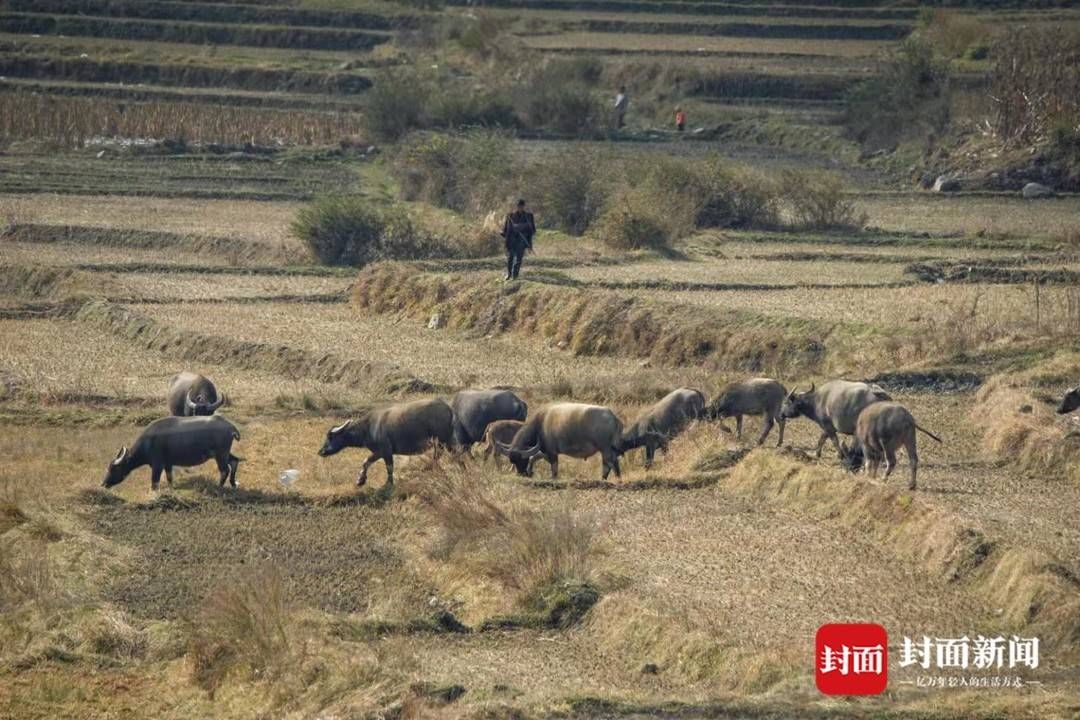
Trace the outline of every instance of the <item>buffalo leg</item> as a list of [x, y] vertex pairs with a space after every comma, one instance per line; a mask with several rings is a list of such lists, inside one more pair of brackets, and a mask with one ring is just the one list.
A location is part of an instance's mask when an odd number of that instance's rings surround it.
[[617, 478], [621, 478], [621, 470], [619, 456], [618, 452], [612, 450], [609, 462], [610, 467], [613, 469]]
[[391, 455], [387, 455], [384, 459], [384, 463], [386, 468], [387, 477], [386, 482], [386, 486], [391, 486], [393, 483], [393, 470], [394, 466], [392, 453]]
[[777, 419], [777, 423], [779, 432], [779, 437], [777, 443], [777, 447], [782, 447], [783, 443], [784, 434], [786, 419], [781, 416]]
[[820, 459], [823, 447], [825, 443], [829, 436], [828, 432], [823, 430], [817, 445], [815, 454], [816, 458]]
[[766, 414], [764, 417], [764, 428], [757, 442], [758, 446], [762, 445], [765, 441], [774, 423], [773, 419], [771, 415]]
[[[651, 468], [655, 454], [656, 448], [653, 441], [650, 440], [646, 442], [645, 449], [645, 461], [644, 465], [645, 469]], [[605, 459], [605, 465], [608, 463]]]
[[164, 470], [166, 477], [167, 483], [171, 488], [173, 484], [173, 466], [165, 466]]
[[741, 442], [742, 433], [743, 415], [736, 415], [736, 440]]
[[897, 460], [894, 449], [888, 448], [885, 452], [886, 469], [884, 477], [886, 480], [888, 478], [895, 468]]
[[381, 458], [381, 455], [373, 452], [365, 461], [357, 481], [357, 486], [362, 486], [366, 483], [368, 470], [370, 466]]
[[229, 460], [229, 464], [230, 472], [229, 479], [231, 486], [235, 489], [237, 486], [236, 476], [240, 459], [230, 453]]
[[917, 486], [916, 480], [918, 464], [918, 456], [914, 442], [913, 442], [906, 448], [909, 461], [911, 466], [910, 471], [910, 475], [909, 490], [915, 490]]
[[216, 461], [219, 471], [219, 486], [224, 487], [230, 473], [230, 460], [231, 454], [225, 454], [227, 455], [217, 457]]
[[546, 457], [551, 467], [552, 479], [558, 479], [558, 454], [553, 456], [548, 456]]
[[151, 483], [152, 491], [156, 492], [158, 490], [160, 479], [163, 469], [163, 467], [159, 465], [153, 465], [151, 468]]

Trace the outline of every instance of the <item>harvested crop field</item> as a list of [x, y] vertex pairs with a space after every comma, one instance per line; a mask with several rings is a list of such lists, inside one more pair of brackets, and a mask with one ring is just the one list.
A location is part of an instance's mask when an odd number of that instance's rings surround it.
[[[12, 0], [0, 14], [0, 575], [0, 718], [565, 718], [1073, 718], [1080, 709], [1080, 429], [1065, 391], [1080, 382], [1077, 195], [1024, 201], [1017, 181], [1076, 182], [1067, 126], [1003, 140], [986, 94], [1015, 28], [1076, 25], [1074, 10], [898, 6], [865, 0], [836, 4], [627, 0], [495, 0], [471, 2]], [[728, 384], [767, 375], [798, 394], [837, 378], [873, 383], [916, 418], [917, 485], [905, 450], [890, 476], [849, 471], [813, 420], [792, 416], [762, 434], [766, 419], [720, 405]], [[533, 418], [554, 402], [599, 405], [581, 427], [551, 421], [516, 450], [536, 454], [523, 474], [466, 427], [467, 408], [429, 404], [408, 432], [373, 409], [487, 388], [514, 392]], [[866, 697], [827, 696], [817, 689], [815, 634], [826, 623], [878, 623], [886, 629], [887, 691]], [[509, 282], [493, 224], [521, 196], [541, 226], [517, 280]], [[204, 375], [225, 399], [213, 417], [165, 419], [169, 379], [182, 370]], [[706, 407], [681, 429], [644, 416], [675, 388], [699, 389]], [[970, 645], [967, 664], [905, 662], [905, 639]], [[893, 129], [866, 100], [867, 88], [912, 113]], [[914, 180], [932, 172], [964, 175], [958, 193], [923, 191]], [[976, 665], [976, 645], [1001, 637], [1001, 667]], [[918, 103], [906, 97], [907, 64], [921, 61]], [[624, 128], [611, 111], [617, 89], [630, 94]], [[1014, 654], [1031, 637], [1039, 639], [1037, 664]], [[221, 480], [215, 457], [235, 466], [237, 486]], [[582, 458], [565, 453], [571, 441], [601, 452]], [[690, 113], [685, 130], [672, 127], [676, 106]], [[213, 406], [205, 386], [186, 408]], [[182, 467], [184, 450], [210, 461]]]

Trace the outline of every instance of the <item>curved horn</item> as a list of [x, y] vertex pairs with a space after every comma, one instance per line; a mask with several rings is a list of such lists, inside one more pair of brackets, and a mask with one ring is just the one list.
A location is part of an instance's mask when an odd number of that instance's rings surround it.
[[118, 464], [126, 457], [128, 450], [126, 446], [122, 446], [118, 452], [112, 464]]
[[330, 434], [334, 434], [341, 431], [347, 426], [348, 426], [351, 421], [348, 420], [338, 426], [331, 428], [329, 432]]
[[208, 410], [212, 413], [222, 406], [225, 401], [225, 394], [221, 392], [216, 392], [217, 398], [216, 402], [211, 403], [206, 406]]
[[507, 456], [514, 452], [513, 447], [502, 442], [496, 439], [493, 439], [493, 443], [497, 451]]
[[186, 414], [191, 415], [195, 415], [198, 407], [196, 403], [192, 401], [191, 396], [191, 392], [189, 388], [185, 396], [185, 404]]
[[808, 394], [813, 394], [815, 390], [816, 386], [816, 384], [812, 382], [810, 390], [809, 389]]
[[799, 386], [793, 386], [787, 397], [790, 399], [795, 397], [797, 393], [798, 387]]

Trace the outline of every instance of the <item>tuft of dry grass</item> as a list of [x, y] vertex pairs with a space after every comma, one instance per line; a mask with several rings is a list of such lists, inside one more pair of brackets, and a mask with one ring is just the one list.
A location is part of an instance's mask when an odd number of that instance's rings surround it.
[[519, 608], [544, 612], [552, 590], [560, 587], [592, 585], [596, 574], [594, 560], [597, 549], [597, 522], [590, 516], [573, 513], [568, 507], [536, 509], [521, 505], [500, 506], [483, 487], [459, 470], [426, 479], [419, 491], [420, 498], [439, 526], [442, 534], [432, 552], [435, 558], [456, 564], [469, 573], [497, 583], [512, 596]]
[[239, 670], [247, 671], [251, 678], [271, 680], [284, 674], [296, 660], [296, 654], [301, 651], [292, 635], [290, 625], [290, 611], [280, 573], [272, 567], [260, 567], [213, 591], [204, 603], [197, 617], [189, 646], [192, 680], [212, 697], [228, 675]]

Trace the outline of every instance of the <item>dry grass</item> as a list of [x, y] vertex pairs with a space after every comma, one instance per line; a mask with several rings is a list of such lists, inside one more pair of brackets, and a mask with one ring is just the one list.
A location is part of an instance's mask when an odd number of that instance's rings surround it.
[[[455, 564], [467, 572], [496, 583], [510, 596], [512, 607], [549, 616], [559, 610], [553, 606], [558, 600], [552, 596], [590, 585], [596, 581], [595, 559], [598, 527], [594, 518], [572, 512], [568, 506], [538, 509], [520, 505], [501, 506], [475, 479], [461, 472], [450, 472], [429, 478], [417, 487], [421, 500], [442, 532], [432, 552], [436, 559]], [[556, 615], [551, 619], [562, 625], [572, 624], [578, 617]]]
[[699, 51], [760, 54], [765, 56], [778, 53], [790, 53], [804, 55], [822, 55], [849, 58], [873, 56], [888, 47], [889, 43], [876, 41], [845, 41], [841, 42], [811, 39], [781, 39], [639, 34], [578, 32], [574, 31], [548, 35], [536, 35], [526, 39], [526, 45], [538, 49], [556, 49], [621, 50], [682, 52], [689, 51]]
[[[702, 257], [683, 262], [651, 258], [614, 268], [600, 264], [585, 264], [566, 271], [567, 275], [582, 282], [609, 281], [648, 284], [677, 283], [776, 285], [824, 284], [844, 285], [899, 282], [905, 280], [903, 263], [875, 262], [850, 262], [826, 260], [793, 261], [743, 258], [735, 260], [725, 246], [724, 251], [719, 257]], [[761, 247], [755, 254], [763, 252]]]
[[231, 107], [206, 103], [135, 103], [83, 98], [53, 97], [17, 92], [0, 94], [0, 134], [12, 138], [46, 140], [69, 146], [80, 147], [92, 141], [117, 137], [150, 139], [177, 138], [197, 144], [221, 143], [270, 145], [275, 144], [298, 145], [329, 144], [364, 134], [361, 116], [351, 112], [340, 113]]
[[899, 233], [929, 232], [935, 234], [953, 233], [990, 238], [1001, 236], [1022, 239], [1026, 238], [1051, 239], [1060, 237], [1076, 226], [1076, 215], [1080, 207], [1080, 199], [1070, 197], [1037, 202], [1009, 196], [979, 197], [933, 195], [929, 193], [904, 193], [900, 194], [868, 194], [859, 196], [859, 208], [867, 214], [867, 225]]

